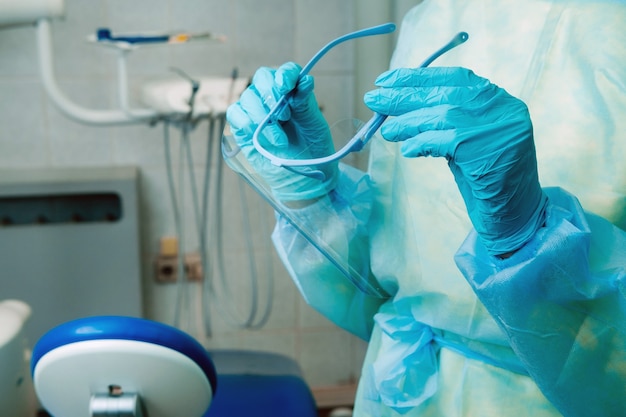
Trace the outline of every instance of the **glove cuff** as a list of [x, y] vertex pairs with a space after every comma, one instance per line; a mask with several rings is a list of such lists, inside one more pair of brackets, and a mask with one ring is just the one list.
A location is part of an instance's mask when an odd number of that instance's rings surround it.
[[271, 189], [276, 199], [283, 202], [293, 202], [311, 200], [315, 200], [328, 194], [337, 187], [338, 179], [338, 172], [337, 163], [331, 163], [330, 166], [321, 169], [325, 178], [321, 180], [308, 179], [308, 181], [300, 181], [306, 176], [296, 174], [292, 172], [287, 172], [283, 181]]
[[[496, 256], [511, 253], [516, 251], [533, 238], [534, 234], [545, 224], [545, 214], [548, 203], [548, 197], [537, 183], [537, 187], [532, 194], [532, 198], [526, 197], [521, 197], [526, 201], [522, 204], [534, 207], [533, 211], [527, 213], [526, 219], [519, 217], [514, 219], [518, 224], [522, 224], [522, 226], [509, 235], [491, 239], [479, 231], [483, 243], [490, 254]], [[534, 205], [527, 204], [534, 199], [536, 201]]]

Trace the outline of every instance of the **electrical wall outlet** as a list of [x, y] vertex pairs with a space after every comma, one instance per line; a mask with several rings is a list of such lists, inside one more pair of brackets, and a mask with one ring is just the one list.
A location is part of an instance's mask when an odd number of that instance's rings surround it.
[[203, 278], [203, 274], [202, 259], [199, 253], [195, 252], [185, 255], [184, 261], [185, 269], [188, 281], [201, 281]]
[[172, 283], [177, 281], [178, 275], [178, 258], [175, 256], [164, 256], [160, 255], [156, 257], [155, 266], [155, 278], [157, 282], [164, 283]]
[[[155, 278], [157, 282], [164, 283], [175, 283], [178, 279], [178, 256], [167, 256], [159, 255], [156, 260], [155, 265]], [[199, 253], [195, 252], [184, 255], [184, 266], [187, 281], [197, 282], [203, 279], [202, 259]]]

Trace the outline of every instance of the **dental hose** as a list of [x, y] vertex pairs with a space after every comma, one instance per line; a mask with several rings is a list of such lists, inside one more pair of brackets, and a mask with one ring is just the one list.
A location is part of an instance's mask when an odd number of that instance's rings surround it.
[[[209, 253], [213, 255], [211, 265], [215, 265], [216, 272], [220, 279], [221, 287], [225, 295], [224, 299], [233, 300], [234, 296], [229, 283], [225, 259], [223, 240], [223, 219], [222, 203], [224, 176], [224, 163], [221, 153], [221, 139], [226, 123], [225, 114], [218, 117], [210, 117], [204, 182], [203, 199], [202, 241], [201, 245], [205, 248], [204, 254]], [[248, 263], [251, 293], [249, 313], [245, 319], [238, 318], [238, 314], [229, 307], [235, 304], [226, 303], [216, 295], [215, 287], [207, 272], [205, 276], [205, 295], [203, 299], [203, 313], [206, 324], [210, 324], [210, 307], [208, 301], [212, 299], [223, 313], [223, 317], [236, 327], [247, 329], [260, 329], [268, 322], [273, 303], [273, 293], [274, 283], [271, 257], [267, 256], [267, 287], [268, 295], [265, 307], [259, 318], [259, 285], [258, 267], [254, 253], [254, 246], [251, 238], [250, 209], [245, 193], [245, 186], [241, 178], [237, 177], [241, 207], [248, 216], [243, 216], [243, 229], [248, 231], [245, 237], [246, 249], [249, 256]], [[214, 231], [215, 240], [218, 244], [212, 246], [213, 251], [208, 251], [207, 240], [209, 204], [210, 167], [213, 166], [213, 161], [216, 166], [217, 178], [215, 182], [213, 222], [210, 230]], [[230, 85], [228, 91], [227, 103], [231, 103], [233, 98], [235, 82], [240, 74], [236, 66], [231, 73]], [[263, 227], [264, 234], [268, 233], [266, 220], [260, 218], [257, 223]], [[214, 154], [215, 160], [211, 161]], [[206, 264], [210, 264], [207, 259]]]
[[[219, 309], [220, 315], [232, 325], [244, 329], [258, 329], [264, 326], [269, 318], [273, 302], [273, 278], [271, 258], [267, 257], [268, 298], [263, 311], [259, 307], [260, 303], [258, 267], [250, 232], [245, 235], [245, 246], [249, 255], [248, 264], [249, 283], [251, 290], [249, 302], [249, 310], [244, 318], [233, 308], [234, 293], [229, 282], [223, 244], [224, 239], [222, 202], [223, 184], [223, 161], [219, 149], [220, 143], [219, 138], [225, 126], [225, 116], [209, 117], [209, 133], [201, 200], [198, 195], [198, 186], [193, 169], [194, 163], [189, 134], [192, 124], [188, 121], [183, 123], [181, 127], [180, 159], [179, 164], [178, 193], [176, 189], [171, 152], [170, 133], [170, 124], [167, 120], [164, 125], [164, 140], [167, 175], [176, 230], [180, 243], [177, 271], [180, 278], [178, 281], [174, 319], [174, 325], [178, 327], [182, 326], [184, 306], [190, 306], [190, 298], [187, 274], [184, 263], [186, 233], [181, 211], [185, 185], [183, 168], [187, 165], [195, 225], [198, 231], [199, 247], [203, 275], [200, 314], [203, 324], [203, 331], [208, 338], [213, 334], [210, 308], [211, 302]], [[245, 230], [251, 231], [249, 203], [246, 198], [242, 181], [238, 178], [240, 200], [244, 215], [242, 221]], [[211, 167], [216, 167], [217, 177], [213, 182], [213, 195], [211, 195]], [[218, 297], [213, 277], [216, 273], [219, 277], [221, 293]], [[208, 235], [214, 237], [215, 244], [208, 245]], [[255, 223], [264, 226], [267, 222], [262, 220]], [[209, 205], [211, 198], [216, 204]]]
[[[183, 278], [185, 275], [184, 261], [181, 255], [184, 250], [184, 241], [185, 235], [179, 207], [179, 202], [182, 198], [183, 188], [182, 184], [179, 184], [180, 196], [177, 193], [173, 173], [173, 167], [171, 153], [171, 147], [169, 129], [169, 122], [165, 120], [163, 134], [166, 166], [168, 185], [171, 203], [174, 216], [174, 221], [176, 232], [180, 242], [177, 255], [177, 273], [180, 278], [177, 282], [177, 290], [173, 324], [177, 327], [181, 326], [182, 307], [186, 304], [184, 299], [185, 291]], [[179, 172], [179, 180], [183, 179], [182, 170], [182, 164], [178, 164], [181, 168], [181, 172]]]
[[[245, 192], [245, 186], [242, 179], [238, 177], [239, 197], [242, 210], [242, 222], [245, 232], [245, 247], [248, 255], [248, 273], [251, 292], [249, 300], [249, 310], [242, 318], [233, 302], [235, 295], [228, 277], [224, 249], [224, 245], [223, 196], [224, 170], [221, 152], [221, 136], [226, 123], [225, 115], [208, 115], [209, 129], [201, 198], [198, 194], [199, 189], [194, 171], [193, 153], [191, 148], [190, 133], [196, 124], [193, 118], [193, 98], [190, 103], [191, 110], [184, 120], [164, 120], [164, 144], [168, 186], [174, 218], [174, 224], [179, 241], [177, 269], [178, 275], [174, 316], [174, 326], [181, 327], [183, 319], [183, 311], [186, 307], [191, 311], [191, 292], [193, 287], [187, 285], [189, 281], [184, 259], [186, 234], [182, 210], [184, 206], [185, 165], [188, 171], [191, 200], [196, 229], [198, 233], [200, 258], [203, 273], [198, 315], [203, 325], [200, 330], [208, 337], [212, 335], [211, 304], [215, 305], [224, 319], [230, 324], [243, 329], [259, 329], [267, 323], [272, 309], [274, 285], [271, 255], [267, 257], [267, 300], [263, 309], [260, 308], [260, 295], [258, 266], [251, 234], [251, 213]], [[179, 160], [178, 188], [175, 183], [171, 151], [170, 123], [181, 129]], [[228, 103], [233, 99], [234, 84], [238, 77], [238, 69], [232, 70]], [[173, 69], [192, 82], [192, 99], [200, 88], [199, 84], [180, 70]], [[262, 232], [267, 234], [267, 219], [260, 219], [255, 223], [266, 229]], [[216, 273], [219, 278], [221, 294], [218, 295], [214, 277]], [[214, 166], [218, 177], [212, 178], [211, 171]], [[212, 245], [208, 244], [208, 236], [213, 236]], [[191, 314], [186, 325], [191, 326]], [[212, 200], [214, 204], [208, 204]]]
[[[256, 259], [251, 235], [248, 233], [245, 240], [247, 252], [249, 256], [248, 265], [250, 280], [249, 284], [251, 288], [249, 315], [244, 320], [236, 319], [237, 313], [230, 311], [227, 306], [225, 316], [235, 326], [248, 329], [258, 329], [264, 326], [269, 318], [273, 301], [273, 274], [270, 256], [267, 257], [267, 283], [268, 299], [263, 311], [259, 313], [259, 279]], [[217, 140], [222, 133], [225, 125], [225, 119], [222, 115], [220, 119], [220, 125], [218, 130], [213, 130], [209, 141], [215, 145], [215, 152], [218, 178], [216, 182], [216, 194], [219, 196], [223, 195], [224, 171], [224, 166], [220, 151], [220, 145], [221, 141]], [[235, 298], [228, 280], [225, 263], [224, 245], [215, 245], [214, 259], [226, 301]], [[241, 178], [236, 177], [241, 205], [248, 215], [242, 218], [243, 230], [251, 231], [250, 211], [245, 192], [246, 188]], [[225, 222], [218, 221], [223, 218], [221, 201], [217, 202], [215, 215], [213, 216], [216, 241], [223, 242], [223, 227]], [[264, 227], [268, 224], [263, 218], [255, 223]]]
[[203, 274], [201, 312], [207, 338], [212, 336], [212, 322], [210, 309], [208, 307], [206, 300], [210, 299], [215, 290], [213, 284], [213, 274], [210, 272], [213, 264], [209, 262], [207, 243], [208, 236], [209, 200], [209, 186], [211, 178], [210, 170], [212, 153], [211, 150], [211, 133], [215, 128], [215, 118], [209, 117], [209, 135], [207, 143], [207, 150], [205, 160], [206, 164], [203, 183], [203, 188], [201, 218], [199, 243], [200, 247]]
[[[176, 285], [176, 298], [173, 323], [175, 327], [191, 331], [194, 317], [191, 313], [193, 289], [189, 284], [188, 272], [185, 266], [186, 240], [187, 236], [185, 224], [181, 212], [183, 207], [185, 184], [185, 163], [184, 158], [190, 156], [189, 133], [191, 125], [186, 122], [182, 127], [179, 149], [178, 174], [178, 186], [175, 185], [174, 172], [171, 154], [171, 146], [169, 130], [170, 122], [165, 120], [164, 127], [164, 143], [168, 185], [174, 217], [175, 229], [178, 237], [177, 272], [178, 279]], [[192, 191], [192, 198], [197, 201], [194, 192], [196, 186], [195, 177], [190, 176], [190, 187]], [[207, 330], [196, 322], [198, 335]], [[194, 212], [197, 217], [198, 212], [194, 203]], [[179, 192], [175, 191], [178, 187]]]
[[[251, 289], [249, 311], [245, 318], [240, 318], [240, 313], [234, 310], [234, 303], [229, 301], [235, 298], [228, 276], [226, 265], [224, 249], [224, 227], [222, 203], [224, 176], [223, 160], [219, 151], [220, 143], [218, 139], [222, 133], [225, 126], [225, 116], [220, 116], [217, 123], [210, 123], [207, 154], [207, 160], [203, 201], [204, 213], [203, 236], [204, 242], [200, 245], [206, 248], [205, 253], [210, 255], [211, 263], [207, 260], [206, 264], [211, 267], [219, 278], [220, 285], [223, 297], [218, 297], [214, 281], [208, 277], [211, 270], [207, 269], [205, 275], [206, 279], [205, 297], [203, 297], [203, 309], [205, 320], [210, 317], [209, 305], [208, 300], [213, 301], [220, 310], [224, 319], [236, 327], [247, 329], [259, 329], [265, 325], [270, 315], [273, 302], [273, 274], [271, 270], [271, 260], [268, 256], [268, 269], [267, 273], [268, 285], [268, 299], [262, 313], [259, 312], [259, 279], [251, 234], [247, 233], [245, 237], [246, 250], [249, 257], [248, 265], [250, 280], [249, 284]], [[251, 231], [250, 217], [251, 213], [244, 191], [244, 187], [241, 180], [237, 177], [241, 206], [247, 214], [242, 217], [243, 230]], [[210, 196], [208, 184], [210, 183], [208, 170], [210, 166], [215, 166], [217, 177], [214, 182], [213, 209], [211, 224], [207, 226], [206, 214], [210, 211], [208, 204]], [[212, 231], [210, 235], [214, 236], [214, 241], [219, 243], [213, 245], [209, 248], [206, 241], [207, 231]], [[260, 221], [256, 224], [265, 225], [265, 221]]]

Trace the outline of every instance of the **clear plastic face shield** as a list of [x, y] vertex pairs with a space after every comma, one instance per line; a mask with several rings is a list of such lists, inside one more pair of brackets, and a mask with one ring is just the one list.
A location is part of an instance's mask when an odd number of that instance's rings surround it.
[[[388, 117], [375, 112], [365, 124], [355, 120], [346, 120], [330, 126], [336, 152], [321, 157], [307, 158], [307, 151], [289, 153], [289, 157], [279, 156], [284, 154], [273, 150], [271, 144], [262, 142], [262, 132], [269, 126], [279, 123], [278, 116], [287, 104], [290, 93], [280, 98], [255, 130], [252, 140], [255, 150], [273, 165], [298, 174], [324, 181], [324, 174], [320, 166], [338, 161], [352, 153], [362, 151]], [[262, 176], [257, 173], [240, 150], [227, 125], [222, 140], [222, 150], [223, 156], [229, 167], [239, 174], [280, 214], [313, 245], [361, 291], [371, 296], [386, 297], [386, 293], [378, 284], [369, 279], [369, 271], [357, 270], [350, 265], [346, 256], [342, 256], [329, 244], [299, 216], [298, 210], [294, 210], [275, 198], [270, 188]], [[393, 22], [353, 32], [337, 38], [325, 45], [301, 70], [299, 78], [306, 76], [323, 56], [336, 46], [349, 40], [376, 35], [388, 34], [396, 30]], [[467, 33], [460, 32], [423, 62], [419, 67], [426, 67], [443, 54], [466, 41], [469, 37]]]

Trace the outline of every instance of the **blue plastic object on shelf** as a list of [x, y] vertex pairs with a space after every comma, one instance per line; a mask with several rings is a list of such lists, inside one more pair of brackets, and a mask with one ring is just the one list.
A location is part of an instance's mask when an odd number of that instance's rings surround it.
[[111, 30], [107, 28], [101, 28], [96, 31], [96, 37], [98, 41], [102, 41], [123, 42], [132, 44], [151, 43], [164, 43], [170, 41], [170, 35], [129, 35], [113, 36]]

